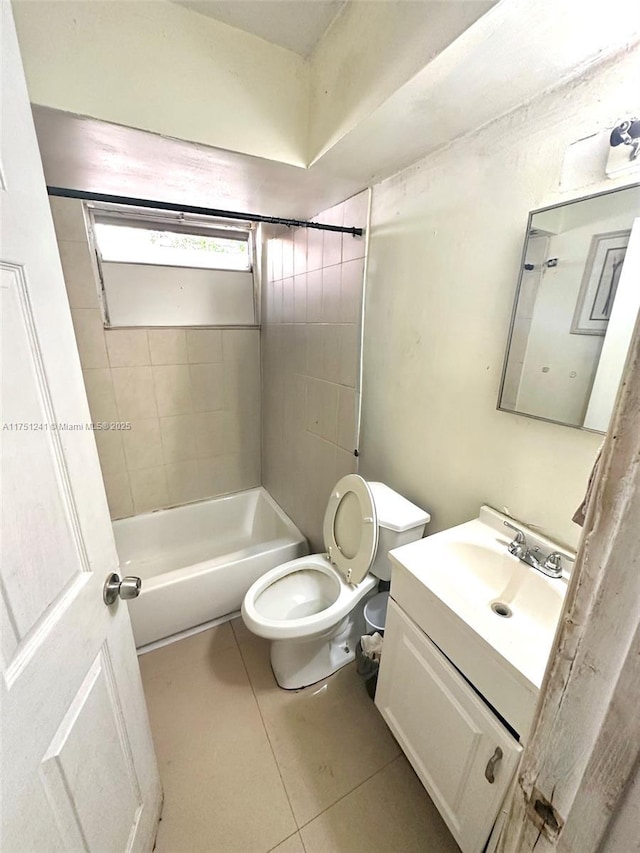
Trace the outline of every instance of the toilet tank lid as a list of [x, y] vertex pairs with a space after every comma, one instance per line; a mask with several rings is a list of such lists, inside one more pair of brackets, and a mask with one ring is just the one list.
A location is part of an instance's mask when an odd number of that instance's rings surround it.
[[399, 532], [405, 531], [415, 527], [422, 526], [430, 521], [430, 515], [425, 511], [402, 496], [386, 485], [380, 482], [367, 482], [374, 498], [378, 519], [378, 526]]

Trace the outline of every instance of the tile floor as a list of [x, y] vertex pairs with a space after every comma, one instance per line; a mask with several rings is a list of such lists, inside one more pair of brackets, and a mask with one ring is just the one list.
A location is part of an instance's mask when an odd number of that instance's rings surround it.
[[459, 849], [366, 692], [352, 664], [326, 681], [301, 691], [287, 692], [277, 687], [269, 663], [268, 643], [250, 634], [239, 619], [144, 655], [139, 658], [165, 796], [155, 853], [401, 853], [457, 853]]

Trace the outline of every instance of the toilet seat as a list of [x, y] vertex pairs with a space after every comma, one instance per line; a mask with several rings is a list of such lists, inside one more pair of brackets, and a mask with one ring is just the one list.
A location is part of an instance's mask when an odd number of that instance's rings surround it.
[[378, 548], [378, 521], [373, 495], [367, 483], [359, 475], [351, 474], [342, 478], [332, 490], [324, 517], [323, 534], [326, 553], [296, 559], [268, 571], [252, 585], [245, 596], [241, 611], [244, 622], [253, 633], [271, 640], [311, 637], [332, 629], [351, 612], [360, 599], [377, 585], [378, 579], [368, 573]]
[[376, 555], [378, 544], [378, 521], [375, 503], [371, 489], [363, 478], [355, 474], [350, 474], [340, 479], [332, 491], [326, 509], [323, 526], [323, 537], [326, 551], [330, 561], [349, 584], [359, 584], [367, 575]]
[[[276, 640], [310, 637], [329, 630], [346, 617], [360, 599], [376, 586], [378, 579], [369, 574], [359, 585], [348, 584], [324, 555], [316, 554], [287, 562], [267, 572], [253, 584], [245, 596], [242, 606], [243, 621], [252, 632], [267, 639]], [[320, 573], [326, 577], [333, 590], [333, 600], [327, 605], [308, 615], [290, 618], [274, 617], [271, 602], [264, 595], [272, 589], [274, 601], [279, 596], [278, 581], [285, 581], [295, 575], [304, 573]], [[294, 604], [300, 604], [299, 596], [304, 593], [298, 592], [298, 601], [292, 598]]]

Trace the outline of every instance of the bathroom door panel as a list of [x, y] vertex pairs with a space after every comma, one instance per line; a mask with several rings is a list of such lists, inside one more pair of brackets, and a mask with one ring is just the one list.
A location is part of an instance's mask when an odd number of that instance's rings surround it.
[[[406, 754], [460, 847], [463, 853], [480, 853], [484, 847], [519, 759], [521, 748], [440, 651], [404, 613], [394, 600], [390, 598], [385, 629], [384, 651], [375, 700], [377, 706]], [[484, 769], [498, 746], [502, 751], [502, 758], [496, 763], [494, 783], [489, 783]]]
[[9, 1], [0, 0], [2, 116], [0, 155], [0, 298], [2, 374], [2, 423], [0, 429], [2, 495], [2, 549], [0, 567], [0, 697], [2, 706], [1, 779], [2, 819], [0, 845], [3, 853], [111, 853], [151, 851], [161, 802], [161, 790], [126, 605], [107, 608], [102, 602], [102, 584], [118, 564], [93, 434], [86, 426], [90, 419]]

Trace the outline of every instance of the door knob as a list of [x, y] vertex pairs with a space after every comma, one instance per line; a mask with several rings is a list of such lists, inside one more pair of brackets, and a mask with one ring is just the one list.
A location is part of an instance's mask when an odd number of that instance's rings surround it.
[[496, 746], [495, 752], [489, 760], [485, 769], [485, 777], [490, 784], [493, 784], [495, 780], [495, 770], [496, 766], [503, 756], [502, 748]]
[[136, 598], [140, 593], [142, 583], [141, 578], [132, 576], [126, 577], [121, 580], [117, 573], [110, 573], [103, 588], [103, 600], [106, 605], [112, 605], [118, 597], [125, 600]]

